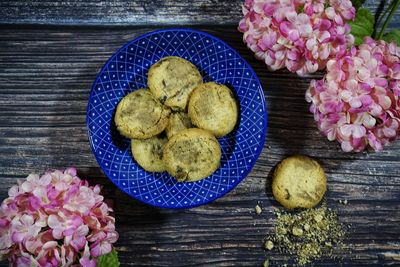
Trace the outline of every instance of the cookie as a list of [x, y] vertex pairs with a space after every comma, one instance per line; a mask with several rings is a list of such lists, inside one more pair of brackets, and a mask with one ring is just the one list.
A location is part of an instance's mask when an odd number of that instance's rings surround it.
[[200, 128], [210, 131], [217, 137], [221, 137], [227, 134], [233, 130], [238, 120], [238, 108], [237, 103], [230, 89], [225, 85], [209, 82], [198, 86], [191, 94], [188, 106], [188, 114], [193, 124]]
[[317, 205], [323, 197], [326, 191], [326, 177], [323, 169], [316, 161], [308, 157], [300, 155], [296, 155], [287, 158], [280, 162], [274, 171], [272, 185], [272, 191], [275, 199], [287, 209], [302, 208], [311, 208]]
[[174, 110], [185, 110], [187, 105], [189, 95], [195, 87], [202, 83], [202, 76], [194, 65], [185, 59], [174, 56], [169, 56], [162, 59], [153, 65], [151, 67], [148, 73], [148, 85], [153, 95], [163, 103]]
[[161, 104], [151, 93], [149, 90], [144, 89], [140, 89], [129, 94], [122, 99], [117, 106], [114, 121], [119, 132], [125, 137], [137, 139], [146, 139], [161, 133], [166, 127], [168, 123], [168, 118], [170, 113], [170, 109]]
[[169, 118], [169, 122], [165, 130], [166, 133], [169, 140], [173, 135], [185, 129], [193, 127], [189, 117], [188, 117], [187, 113], [181, 112], [176, 112], [171, 114]]
[[181, 182], [191, 182], [200, 180], [210, 175], [220, 166], [221, 152], [220, 146], [216, 138], [210, 133], [204, 130], [195, 128], [191, 128], [182, 131], [174, 135], [167, 143], [164, 148], [163, 159], [167, 172]]
[[162, 159], [163, 155], [163, 149], [168, 140], [165, 135], [161, 136], [156, 136], [146, 139], [131, 139], [131, 148], [132, 154], [137, 163], [145, 170], [151, 172], [161, 172], [165, 171], [165, 167]]

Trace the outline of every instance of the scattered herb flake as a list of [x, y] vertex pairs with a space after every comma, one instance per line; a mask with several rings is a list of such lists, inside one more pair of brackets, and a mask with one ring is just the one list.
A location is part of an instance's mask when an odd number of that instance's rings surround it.
[[279, 252], [286, 253], [294, 255], [296, 263], [301, 266], [309, 263], [313, 260], [318, 259], [323, 255], [329, 257], [333, 257], [333, 252], [344, 248], [343, 240], [345, 236], [347, 228], [338, 222], [336, 212], [326, 207], [324, 203], [321, 207], [297, 212], [276, 212], [277, 218], [274, 228], [273, 233], [266, 238], [265, 249], [273, 248], [277, 248]]
[[257, 204], [255, 207], [255, 211], [257, 215], [260, 215], [262, 212], [262, 208]]

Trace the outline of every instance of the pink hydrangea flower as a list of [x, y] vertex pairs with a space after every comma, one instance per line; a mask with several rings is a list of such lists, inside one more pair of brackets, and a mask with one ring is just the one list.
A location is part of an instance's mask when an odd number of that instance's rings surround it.
[[63, 171], [58, 170], [41, 175], [33, 174], [29, 175], [25, 181], [19, 181], [17, 185], [10, 188], [9, 197], [4, 200], [0, 207], [0, 258], [8, 258], [11, 266], [85, 266], [89, 267], [96, 266], [96, 258], [111, 251], [113, 244], [118, 240], [118, 234], [115, 230], [115, 219], [109, 213], [113, 211], [105, 202], [100, 193], [101, 188], [97, 185], [93, 187], [78, 177], [76, 169], [70, 168]]
[[264, 61], [270, 70], [277, 70], [285, 67], [290, 71], [302, 76], [326, 68], [326, 62], [337, 54], [343, 54], [354, 42], [354, 38], [350, 33], [350, 27], [346, 22], [355, 18], [355, 10], [350, 0], [246, 0], [242, 8], [244, 18], [240, 21], [238, 29], [244, 33], [243, 40], [255, 54], [257, 58]]
[[310, 111], [312, 112], [320, 130], [327, 136], [330, 141], [337, 140], [344, 151], [361, 151], [368, 148], [378, 151], [382, 150], [384, 146], [400, 137], [400, 48], [393, 43], [389, 44], [366, 37], [363, 43], [358, 48], [354, 48], [343, 54], [338, 54], [336, 58], [328, 61], [327, 66], [327, 73], [322, 80], [313, 80], [306, 94], [306, 100], [311, 103]]

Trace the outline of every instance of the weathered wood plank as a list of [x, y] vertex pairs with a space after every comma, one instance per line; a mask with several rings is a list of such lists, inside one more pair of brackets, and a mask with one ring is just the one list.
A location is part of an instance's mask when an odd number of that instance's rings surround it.
[[[198, 1], [182, 0], [174, 0], [133, 1], [127, 0], [101, 1], [91, 0], [84, 1], [78, 0], [72, 0], [66, 1], [62, 0], [52, 1], [30, 0], [32, 1], [18, 0], [0, 0], [0, 23], [13, 24], [59, 24], [80, 25], [84, 24], [95, 25], [99, 24], [120, 25], [165, 25], [202, 24], [237, 24], [242, 16], [241, 6], [244, 0], [221, 1], [213, 0], [202, 0]], [[375, 13], [379, 8], [381, 4], [389, 1], [380, 1], [368, 0], [365, 6], [369, 8]], [[390, 27], [399, 27], [400, 11], [397, 11], [393, 19], [394, 23]]]
[[[303, 79], [284, 71], [272, 73], [247, 50], [234, 26], [228, 27], [200, 27], [226, 41], [236, 49], [250, 62], [260, 79], [266, 94], [269, 116], [269, 126], [265, 147], [253, 171], [237, 188], [226, 196], [208, 205], [186, 210], [176, 211], [152, 208], [133, 200], [117, 189], [102, 173], [91, 153], [86, 133], [85, 121], [87, 100], [91, 85], [102, 65], [121, 45], [137, 36], [153, 29], [136, 27], [84, 27], [0, 26], [0, 199], [5, 198], [9, 187], [31, 172], [74, 165], [81, 171], [79, 176], [104, 185], [104, 194], [114, 202], [118, 229], [121, 235], [117, 245], [123, 266], [260, 266], [266, 254], [277, 267], [286, 262], [288, 255], [282, 255], [274, 251], [266, 253], [261, 248], [263, 238], [273, 226], [274, 218], [273, 211], [280, 206], [272, 198], [268, 177], [274, 166], [285, 156], [297, 153], [309, 154], [319, 160], [326, 170], [329, 182], [326, 200], [329, 206], [338, 209], [340, 221], [353, 224], [342, 263], [347, 266], [362, 266], [399, 265], [390, 255], [400, 252], [400, 244], [400, 141], [380, 153], [368, 153], [350, 154], [341, 152], [337, 144], [328, 141], [319, 134], [304, 98], [304, 93], [311, 78]], [[323, 259], [315, 265], [337, 266], [338, 260]], [[265, 211], [259, 216], [255, 215], [253, 209], [259, 200]], [[338, 204], [339, 199], [349, 199], [349, 205], [345, 206]], [[318, 78], [321, 74], [312, 76]]]

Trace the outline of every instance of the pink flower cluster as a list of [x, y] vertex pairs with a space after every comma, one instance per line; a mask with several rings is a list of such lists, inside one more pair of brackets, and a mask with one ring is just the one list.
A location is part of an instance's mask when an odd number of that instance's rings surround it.
[[9, 190], [9, 197], [2, 202], [0, 209], [0, 258], [8, 258], [11, 266], [96, 266], [96, 257], [111, 252], [113, 243], [117, 242], [118, 234], [115, 230], [115, 219], [109, 215], [111, 208], [104, 202], [98, 185], [92, 187], [78, 177], [76, 169], [70, 168], [63, 171], [48, 172], [41, 176], [31, 173], [24, 182], [20, 182]]
[[239, 22], [239, 31], [244, 33], [243, 40], [254, 53], [258, 59], [264, 60], [269, 69], [276, 70], [286, 67], [290, 71], [302, 76], [325, 68], [328, 60], [337, 54], [341, 54], [354, 43], [354, 38], [350, 33], [350, 27], [346, 22], [355, 18], [355, 10], [350, 0], [245, 0], [243, 7], [244, 18]]
[[385, 145], [399, 138], [400, 132], [400, 48], [393, 43], [389, 44], [366, 37], [363, 44], [343, 54], [338, 55], [336, 59], [329, 60], [327, 64], [327, 73], [323, 80], [313, 80], [306, 94], [306, 100], [311, 103], [310, 111], [312, 112], [320, 130], [331, 140], [339, 140], [344, 151], [361, 151], [369, 147], [377, 151], [382, 150]]

